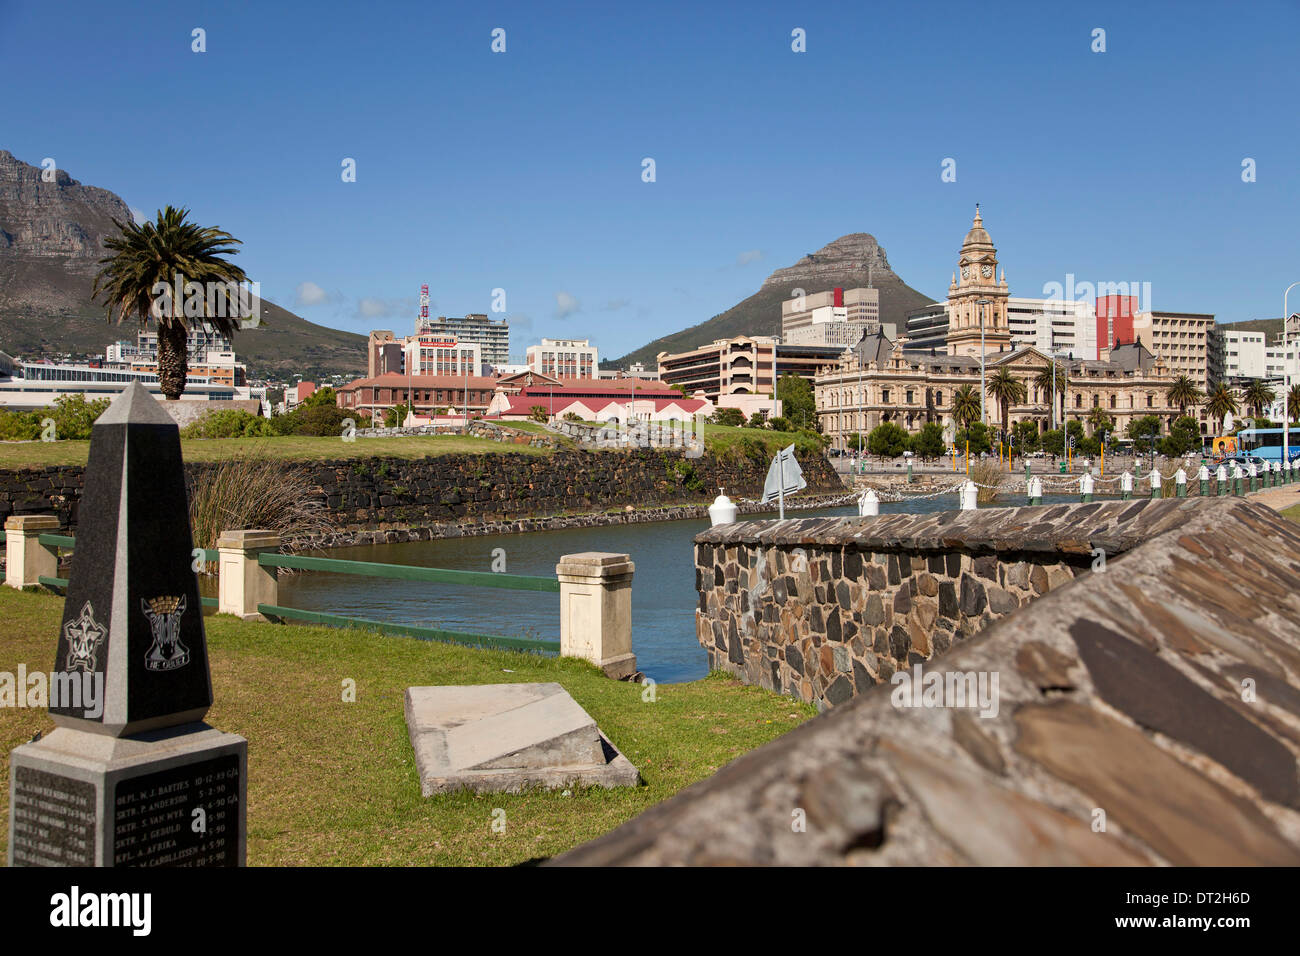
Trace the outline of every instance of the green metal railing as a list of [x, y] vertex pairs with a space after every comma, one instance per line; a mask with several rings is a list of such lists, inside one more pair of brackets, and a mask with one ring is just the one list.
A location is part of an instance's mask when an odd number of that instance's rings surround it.
[[412, 581], [432, 582], [475, 587], [486, 587], [559, 593], [560, 585], [556, 578], [487, 572], [478, 572], [347, 560], [264, 552], [258, 556], [259, 566], [320, 571]]
[[[259, 566], [356, 575], [408, 581], [432, 582], [454, 585], [559, 593], [560, 585], [556, 578], [488, 572], [479, 572], [327, 558], [269, 552], [258, 555]], [[559, 647], [559, 641], [518, 638], [452, 631], [412, 624], [390, 623], [321, 612], [308, 611], [275, 605], [258, 604], [258, 613], [272, 619], [289, 619], [332, 626], [351, 627], [452, 643], [508, 649], [555, 652]]]
[[527, 639], [449, 631], [441, 629], [416, 625], [385, 622], [321, 612], [310, 611], [274, 605], [257, 604], [258, 613], [272, 619], [288, 619], [329, 626], [374, 630], [380, 633], [453, 643], [513, 650], [558, 650], [559, 641]]
[[[44, 546], [54, 548], [75, 549], [75, 537], [55, 534], [40, 534], [36, 539]], [[48, 588], [66, 590], [69, 584], [69, 579], [57, 577], [40, 575], [37, 579], [40, 584]], [[219, 558], [219, 551], [211, 549], [203, 549], [205, 562], [216, 562]], [[218, 602], [217, 598], [200, 597], [201, 603], [204, 607], [218, 607]], [[0, 543], [5, 541], [4, 533], [0, 530]]]
[[[558, 593], [561, 587], [557, 579], [548, 577], [456, 570], [336, 559], [264, 551], [258, 557], [259, 566], [314, 571], [453, 585]], [[293, 620], [330, 626], [355, 628], [436, 641], [504, 649], [555, 652], [559, 647], [559, 641], [519, 638], [453, 631], [413, 624], [392, 623], [323, 612], [309, 611], [276, 605], [258, 604], [258, 612], [271, 620]], [[76, 547], [74, 537], [54, 534], [41, 534], [37, 540], [46, 547], [71, 549]], [[68, 578], [38, 576], [39, 583], [47, 588], [68, 589]], [[215, 563], [220, 557], [218, 549], [203, 549], [203, 561]], [[217, 598], [200, 598], [204, 607], [218, 607]], [[0, 531], [0, 543], [5, 539]]]

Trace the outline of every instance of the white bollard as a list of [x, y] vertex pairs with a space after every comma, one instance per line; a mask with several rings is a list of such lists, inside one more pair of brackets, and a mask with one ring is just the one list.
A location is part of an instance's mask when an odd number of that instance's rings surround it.
[[971, 481], [967, 481], [961, 488], [960, 494], [961, 498], [961, 510], [975, 510], [977, 507], [977, 487], [975, 483]]
[[1198, 481], [1209, 481], [1209, 470], [1207, 466], [1203, 465], [1199, 468], [1198, 477]]
[[1134, 477], [1131, 472], [1125, 471], [1120, 478], [1121, 498], [1126, 499], [1131, 498], [1134, 486]]
[[1176, 497], [1186, 497], [1187, 491], [1187, 475], [1184, 469], [1180, 467], [1175, 474], [1176, 490]]
[[1028, 487], [1028, 495], [1031, 504], [1041, 504], [1043, 492], [1041, 477], [1035, 476], [1030, 481]]
[[1162, 494], [1161, 489], [1162, 477], [1158, 469], [1153, 468], [1150, 474], [1151, 498], [1159, 498]]
[[879, 516], [879, 498], [876, 492], [869, 487], [858, 500], [858, 506], [859, 516]]
[[1080, 479], [1080, 486], [1081, 500], [1086, 503], [1091, 501], [1094, 489], [1094, 483], [1091, 473], [1085, 472]]
[[737, 506], [723, 493], [724, 489], [720, 487], [720, 493], [708, 509], [711, 526], [736, 522]]

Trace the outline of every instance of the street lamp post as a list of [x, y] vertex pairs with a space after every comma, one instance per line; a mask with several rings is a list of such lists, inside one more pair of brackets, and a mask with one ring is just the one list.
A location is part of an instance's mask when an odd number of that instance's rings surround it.
[[1299, 281], [1289, 285], [1284, 293], [1283, 323], [1282, 338], [1282, 354], [1284, 377], [1283, 400], [1283, 439], [1282, 462], [1284, 466], [1289, 460], [1289, 397], [1290, 381], [1287, 345], [1288, 309], [1288, 299], [1289, 293], [1295, 286], [1300, 285]]
[[985, 306], [992, 301], [984, 297], [976, 301], [980, 311], [981, 354], [980, 358], [981, 380], [981, 424], [987, 428], [985, 398]]
[[861, 351], [856, 352], [858, 364], [858, 413], [856, 417], [858, 436], [858, 465], [861, 470], [862, 455], [863, 433], [865, 425], [865, 397], [862, 384], [863, 358]]

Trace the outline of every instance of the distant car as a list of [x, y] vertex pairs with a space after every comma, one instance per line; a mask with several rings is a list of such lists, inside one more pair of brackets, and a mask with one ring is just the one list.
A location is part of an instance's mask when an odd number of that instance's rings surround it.
[[907, 458], [914, 457], [914, 453], [910, 450], [905, 450], [903, 453], [903, 457]]

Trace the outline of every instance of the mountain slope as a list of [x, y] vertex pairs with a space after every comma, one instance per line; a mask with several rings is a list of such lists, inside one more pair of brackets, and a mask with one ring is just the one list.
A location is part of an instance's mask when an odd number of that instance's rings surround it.
[[[117, 231], [112, 220], [129, 221], [132, 215], [124, 202], [109, 190], [82, 185], [60, 169], [51, 183], [42, 181], [42, 169], [19, 161], [11, 153], [0, 149], [0, 349], [12, 355], [32, 356], [45, 352], [95, 353], [118, 339], [134, 340], [136, 325], [109, 326], [104, 308], [91, 299], [92, 282], [103, 252], [102, 238]], [[260, 310], [265, 326], [237, 333], [235, 350], [255, 378], [298, 373], [313, 377], [326, 373], [352, 374], [365, 371], [365, 336], [313, 324], [264, 299]]]
[[726, 311], [696, 326], [659, 338], [611, 363], [620, 366], [639, 361], [656, 368], [656, 355], [662, 351], [675, 352], [686, 351], [717, 339], [741, 335], [780, 335], [781, 301], [792, 296], [794, 289], [801, 288], [806, 295], [827, 291], [838, 286], [847, 289], [871, 284], [880, 291], [881, 322], [894, 322], [900, 330], [905, 326], [905, 313], [935, 301], [905, 284], [890, 267], [884, 250], [869, 233], [856, 233], [841, 237], [816, 252], [805, 256], [792, 266], [777, 270], [765, 280], [760, 290]]

